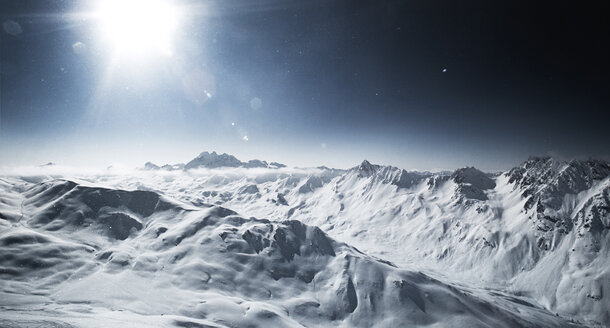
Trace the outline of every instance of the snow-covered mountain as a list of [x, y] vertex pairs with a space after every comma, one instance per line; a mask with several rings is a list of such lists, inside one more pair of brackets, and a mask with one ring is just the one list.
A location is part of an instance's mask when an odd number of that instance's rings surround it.
[[268, 163], [268, 162], [255, 159], [247, 162], [242, 162], [232, 155], [227, 154], [225, 153], [219, 154], [214, 151], [210, 153], [206, 151], [201, 153], [197, 157], [185, 164], [174, 164], [172, 165], [168, 164], [161, 166], [159, 166], [151, 162], [145, 163], [143, 170], [157, 170], [161, 169], [168, 170], [183, 170], [203, 168], [213, 169], [218, 168], [235, 168], [239, 167], [248, 168], [279, 168], [286, 167], [286, 165], [275, 162]]
[[25, 324], [101, 326], [125, 323], [147, 326], [202, 327], [295, 327], [312, 326], [391, 327], [423, 325], [477, 327], [505, 327], [534, 325], [539, 322], [555, 326], [569, 326], [566, 321], [505, 295], [493, 297], [448, 285], [421, 273], [400, 269], [388, 262], [366, 255], [354, 248], [329, 237], [321, 230], [294, 220], [276, 221], [241, 217], [235, 212], [220, 206], [190, 206], [169, 200], [151, 191], [128, 191], [80, 185], [71, 181], [53, 180], [36, 183], [24, 183], [4, 180], [6, 200], [4, 206], [20, 206], [21, 216], [3, 216], [0, 238], [0, 276], [3, 282], [1, 306], [12, 311], [1, 314], [0, 324], [19, 327]]
[[[100, 314], [117, 319], [126, 314], [145, 325], [156, 315], [171, 314], [164, 323], [185, 326], [199, 324], [227, 326], [400, 326], [532, 326], [553, 327], [567, 325], [571, 319], [593, 327], [610, 325], [610, 256], [610, 163], [598, 160], [564, 162], [548, 157], [532, 158], [508, 172], [489, 174], [471, 167], [443, 173], [417, 172], [365, 162], [349, 170], [339, 170], [323, 167], [307, 169], [282, 168], [247, 170], [246, 164], [227, 154], [202, 153], [191, 167], [242, 167], [241, 171], [223, 170], [138, 171], [133, 174], [71, 177], [69, 181], [36, 177], [6, 177], [1, 179], [0, 240], [22, 240], [2, 249], [4, 292], [21, 312], [30, 300], [15, 296], [19, 290], [36, 295], [38, 304], [76, 304], [87, 299], [90, 320]], [[129, 291], [95, 295], [95, 286], [114, 284]], [[36, 256], [52, 245], [75, 255], [65, 256]], [[35, 264], [19, 267], [19, 258], [46, 259], [42, 269]], [[151, 277], [159, 293], [143, 287], [142, 277]], [[99, 310], [115, 307], [125, 310], [124, 314]], [[83, 273], [71, 280], [67, 271]], [[155, 295], [167, 295], [166, 300], [154, 300]], [[261, 284], [253, 287], [247, 276]], [[69, 295], [65, 302], [56, 295]], [[0, 315], [0, 320], [17, 320]], [[176, 303], [171, 312], [167, 304]], [[35, 276], [41, 283], [32, 285]], [[37, 276], [42, 271], [50, 276]], [[238, 313], [234, 323], [228, 323]]]

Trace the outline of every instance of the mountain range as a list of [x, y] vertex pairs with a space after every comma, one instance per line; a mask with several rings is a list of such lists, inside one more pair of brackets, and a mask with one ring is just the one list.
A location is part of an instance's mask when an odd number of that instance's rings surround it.
[[247, 162], [242, 162], [232, 155], [230, 155], [225, 153], [219, 154], [214, 151], [212, 152], [203, 152], [195, 158], [186, 164], [178, 163], [180, 164], [167, 164], [159, 166], [151, 162], [146, 162], [143, 169], [150, 170], [156, 170], [160, 169], [169, 170], [183, 170], [203, 168], [211, 169], [216, 168], [242, 167], [243, 168], [279, 168], [286, 167], [286, 165], [275, 162], [268, 163], [264, 161], [254, 159]]
[[[409, 171], [366, 161], [348, 170], [325, 168], [295, 169], [255, 160], [243, 163], [231, 155], [205, 152], [185, 165], [171, 165], [172, 175], [156, 173], [163, 168], [149, 163], [138, 174], [90, 176], [5, 176], [0, 179], [1, 200], [0, 205], [0, 276], [3, 282], [1, 307], [0, 323], [16, 325], [44, 321], [59, 325], [92, 326], [100, 320], [128, 320], [142, 326], [215, 327], [371, 326], [510, 327], [608, 326], [610, 322], [610, 257], [610, 163], [600, 159], [561, 161], [551, 157], [533, 157], [506, 172], [486, 173], [472, 167], [437, 173]], [[226, 170], [237, 167], [265, 170]], [[216, 169], [212, 171], [190, 170], [201, 168]]]

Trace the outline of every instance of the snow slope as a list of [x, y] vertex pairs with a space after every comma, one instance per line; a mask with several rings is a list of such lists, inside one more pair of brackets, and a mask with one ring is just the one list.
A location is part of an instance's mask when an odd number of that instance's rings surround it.
[[2, 282], [0, 324], [13, 327], [26, 327], [34, 325], [61, 327], [153, 326], [164, 327], [302, 327], [306, 326], [377, 327], [429, 326], [438, 327], [481, 327], [572, 326], [564, 320], [513, 296], [488, 293], [481, 295], [467, 289], [455, 287], [421, 273], [398, 268], [392, 264], [367, 255], [348, 245], [332, 239], [320, 229], [294, 220], [274, 221], [244, 217], [227, 208], [211, 205], [186, 205], [149, 191], [128, 191], [81, 184], [62, 179], [38, 180], [2, 179], [2, 214], [0, 238], [0, 277]]
[[[278, 220], [296, 219], [319, 227], [333, 237], [356, 246], [370, 254], [425, 271], [439, 278], [452, 280], [468, 285], [481, 285], [524, 296], [554, 312], [595, 325], [606, 325], [610, 320], [610, 300], [602, 295], [610, 289], [608, 245], [610, 221], [609, 181], [610, 165], [602, 160], [578, 160], [564, 162], [548, 157], [534, 157], [515, 168], [499, 174], [488, 174], [473, 168], [466, 168], [450, 173], [411, 172], [388, 166], [375, 165], [366, 161], [350, 170], [317, 169], [293, 172], [209, 172], [201, 175], [191, 172], [192, 177], [173, 176], [171, 182], [160, 182], [161, 177], [152, 178], [156, 181], [148, 186], [187, 202], [205, 202], [218, 204], [259, 217], [270, 217]], [[131, 188], [135, 187], [132, 181], [123, 180], [115, 185]]]
[[[0, 181], [3, 192], [0, 215], [4, 231], [10, 232], [22, 225], [44, 236], [50, 235], [64, 242], [74, 241], [77, 236], [86, 236], [84, 244], [101, 249], [116, 247], [133, 258], [151, 248], [161, 252], [157, 237], [144, 233], [158, 221], [167, 233], [181, 222], [186, 222], [213, 208], [226, 208], [236, 212], [222, 217], [240, 217], [245, 223], [232, 227], [243, 236], [250, 225], [274, 226], [260, 230], [260, 246], [265, 237], [273, 243], [278, 227], [306, 224], [320, 228], [303, 228], [308, 231], [323, 231], [336, 256], [309, 251], [285, 262], [300, 261], [297, 267], [316, 267], [313, 281], [284, 284], [286, 279], [299, 280], [303, 272], [291, 268], [291, 276], [273, 280], [274, 269], [258, 260], [255, 266], [272, 277], [268, 283], [276, 288], [288, 288], [280, 302], [256, 299], [268, 306], [285, 306], [325, 278], [327, 289], [332, 290], [339, 284], [345, 287], [343, 294], [336, 290], [321, 296], [316, 288], [317, 310], [298, 317], [293, 310], [283, 308], [287, 318], [305, 326], [353, 325], [388, 327], [429, 323], [433, 326], [450, 326], [450, 322], [464, 322], [462, 326], [557, 326], [573, 320], [592, 326], [610, 326], [610, 301], [606, 295], [610, 289], [608, 242], [610, 226], [610, 164], [595, 160], [562, 162], [549, 157], [530, 158], [518, 167], [503, 173], [488, 174], [471, 167], [444, 173], [415, 172], [365, 162], [347, 171], [325, 168], [298, 169], [274, 166], [247, 168], [243, 163], [237, 167], [198, 167], [192, 169], [168, 170], [153, 167], [128, 174], [86, 174], [69, 176], [79, 193], [77, 202], [43, 197], [44, 181], [52, 177], [7, 177]], [[434, 290], [453, 290], [472, 298], [458, 300], [472, 313], [461, 306], [436, 303], [425, 309], [425, 321], [412, 313], [404, 317], [394, 313], [406, 309], [385, 298], [394, 290], [388, 287], [403, 279], [423, 294], [433, 295], [425, 281], [434, 281]], [[107, 197], [111, 203], [88, 211], [78, 204], [90, 201], [95, 193], [124, 195], [119, 190], [139, 191], [141, 201], [147, 204], [151, 215]], [[224, 252], [213, 264], [217, 267], [245, 268], [243, 263], [233, 265]], [[250, 301], [253, 295], [237, 293], [235, 287], [221, 293]], [[484, 321], [499, 315], [477, 310], [488, 305], [501, 314], [497, 322]], [[325, 304], [341, 303], [345, 311], [341, 315], [327, 309]], [[358, 305], [350, 301], [337, 301], [337, 295], [357, 295]], [[362, 283], [356, 282], [356, 267], [369, 273]], [[421, 276], [425, 280], [389, 278], [402, 274]], [[52, 182], [56, 188], [67, 188], [72, 184]], [[189, 313], [173, 311], [174, 315], [197, 318]], [[177, 272], [161, 280], [182, 279]], [[302, 242], [313, 244], [307, 232]], [[340, 266], [347, 269], [352, 288]], [[117, 315], [112, 311], [102, 311], [104, 316]], [[100, 300], [101, 309], [108, 309], [108, 304]], [[143, 314], [129, 307], [131, 315]], [[452, 311], [466, 314], [458, 319]], [[560, 315], [551, 320], [545, 313]], [[369, 283], [377, 287], [360, 290]], [[282, 250], [269, 248], [276, 256]], [[64, 219], [47, 219], [57, 214]], [[369, 310], [362, 304], [369, 298]], [[345, 254], [350, 260], [337, 261]], [[197, 251], [187, 251], [186, 259]], [[518, 313], [521, 321], [511, 316]], [[114, 294], [110, 299], [123, 298]]]

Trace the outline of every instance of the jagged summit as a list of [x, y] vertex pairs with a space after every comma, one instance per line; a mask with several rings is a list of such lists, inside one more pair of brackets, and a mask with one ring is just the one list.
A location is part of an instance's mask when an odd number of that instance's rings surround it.
[[579, 159], [573, 159], [568, 161], [564, 161], [550, 156], [533, 156], [518, 166], [510, 170], [509, 173], [528, 171], [539, 175], [545, 172], [554, 173], [560, 172], [566, 169], [581, 170], [581, 174], [592, 174], [597, 179], [603, 179], [610, 174], [610, 163], [606, 160], [597, 158]]
[[144, 168], [146, 170], [157, 170], [161, 168], [157, 165], [149, 161], [145, 163]]
[[610, 176], [610, 162], [600, 159], [594, 159], [580, 160], [576, 159], [566, 162], [547, 156], [545, 157], [531, 157], [519, 166], [509, 170], [506, 174], [510, 183], [514, 183], [522, 189], [532, 189], [531, 191], [542, 189], [548, 186], [554, 186], [558, 191], [573, 192], [578, 192], [590, 188], [593, 182]]
[[432, 174], [428, 172], [407, 171], [393, 166], [372, 164], [368, 160], [364, 160], [360, 165], [349, 170], [351, 172], [355, 172], [359, 178], [368, 178], [372, 176], [371, 183], [381, 182], [381, 183], [394, 185], [400, 188], [410, 188], [416, 185], [428, 177], [432, 176]]
[[478, 189], [484, 190], [491, 189], [495, 188], [496, 184], [490, 177], [489, 175], [479, 170], [474, 167], [467, 167], [456, 170], [451, 176], [454, 182], [461, 184], [468, 184]]
[[207, 168], [232, 167], [239, 167], [245, 164], [239, 160], [235, 157], [226, 153], [218, 154], [214, 151], [211, 153], [207, 152], [203, 152], [194, 159], [189, 162], [185, 165], [185, 169], [198, 168], [204, 167]]
[[458, 195], [463, 196], [469, 199], [479, 200], [484, 201], [489, 199], [485, 191], [496, 188], [496, 184], [489, 174], [483, 172], [473, 167], [466, 167], [457, 170], [451, 175], [451, 179], [457, 184], [457, 190]]
[[286, 165], [275, 162], [268, 163], [268, 162], [256, 159], [250, 160], [246, 162], [242, 162], [234, 156], [226, 153], [219, 154], [215, 151], [210, 152], [204, 151], [195, 158], [186, 164], [167, 164], [160, 167], [152, 162], [147, 162], [144, 167], [145, 170], [156, 170], [160, 169], [171, 170], [184, 170], [200, 168], [224, 168], [222, 167], [235, 168], [239, 167], [248, 168], [279, 168], [286, 167]]
[[243, 165], [244, 167], [249, 168], [255, 168], [260, 167], [264, 168], [269, 166], [267, 162], [265, 161], [258, 160], [254, 159], [256, 160], [250, 160], [244, 164]]
[[151, 171], [152, 170], [166, 170], [168, 171], [183, 170], [185, 165], [181, 163], [177, 164], [167, 164], [160, 166], [157, 165], [149, 161], [150, 162], [146, 162], [143, 169]]
[[272, 167], [280, 168], [287, 167], [286, 165], [281, 163], [276, 162], [272, 162], [268, 164]]
[[372, 166], [372, 165], [369, 161], [365, 159], [361, 164], [361, 166]]
[[[519, 166], [512, 169], [505, 174], [509, 178], [508, 182], [512, 184], [526, 200], [523, 209], [536, 221], [538, 229], [548, 234], [555, 230], [554, 227], [558, 227], [560, 231], [571, 231], [578, 222], [574, 222], [571, 214], [562, 213], [562, 209], [565, 205], [566, 196], [575, 195], [590, 189], [603, 180], [610, 177], [610, 163], [604, 160], [597, 159], [562, 161], [549, 157], [535, 157], [527, 160]], [[607, 207], [610, 203], [607, 198], [600, 197], [599, 207]], [[603, 189], [598, 193], [598, 197], [604, 193]], [[546, 240], [552, 239], [547, 235]]]
[[363, 160], [363, 161], [358, 167], [359, 176], [368, 177], [374, 174], [380, 166], [371, 164], [368, 160]]

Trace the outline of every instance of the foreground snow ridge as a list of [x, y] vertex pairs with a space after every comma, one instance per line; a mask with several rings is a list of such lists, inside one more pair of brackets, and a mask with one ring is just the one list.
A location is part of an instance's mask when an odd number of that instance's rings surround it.
[[147, 162], [145, 169], [132, 174], [44, 175], [7, 175], [0, 178], [0, 327], [107, 327], [111, 326], [158, 327], [541, 327], [606, 326], [610, 324], [610, 261], [610, 164], [599, 160], [562, 162], [548, 157], [535, 157], [504, 173], [488, 174], [471, 167], [444, 173], [414, 172], [367, 162], [348, 170], [321, 168], [292, 170], [280, 164], [255, 160], [243, 163], [230, 155], [204, 152], [192, 161], [163, 168]]

